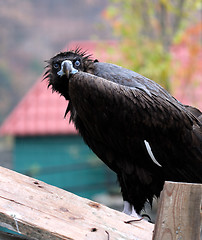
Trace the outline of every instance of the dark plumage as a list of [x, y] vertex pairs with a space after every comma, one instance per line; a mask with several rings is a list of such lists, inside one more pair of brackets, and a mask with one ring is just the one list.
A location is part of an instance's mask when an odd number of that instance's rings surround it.
[[[197, 109], [190, 106], [186, 106], [179, 102], [158, 84], [139, 74], [115, 65], [107, 63], [100, 63], [92, 59], [79, 49], [75, 51], [71, 51], [58, 54], [48, 61], [48, 68], [45, 76], [53, 90], [58, 92], [69, 101], [66, 113], [70, 111], [71, 118], [86, 143], [103, 162], [116, 173], [121, 187], [123, 199], [133, 205], [137, 213], [141, 211], [146, 201], [152, 202], [154, 196], [158, 197], [162, 189], [165, 180], [172, 181], [183, 182], [202, 183], [202, 113]], [[61, 71], [61, 65], [64, 60], [70, 60], [73, 64], [71, 68], [68, 61], [64, 63]], [[75, 74], [71, 74], [71, 69], [80, 71]], [[62, 72], [61, 76], [58, 75], [58, 71]]]

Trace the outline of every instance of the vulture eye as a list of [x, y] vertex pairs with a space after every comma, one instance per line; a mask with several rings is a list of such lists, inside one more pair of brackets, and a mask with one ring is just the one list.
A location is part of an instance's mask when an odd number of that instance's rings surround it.
[[53, 66], [56, 70], [57, 69], [59, 68], [59, 64], [58, 63], [54, 63]]
[[80, 66], [80, 61], [78, 60], [76, 60], [74, 64], [76, 67]]

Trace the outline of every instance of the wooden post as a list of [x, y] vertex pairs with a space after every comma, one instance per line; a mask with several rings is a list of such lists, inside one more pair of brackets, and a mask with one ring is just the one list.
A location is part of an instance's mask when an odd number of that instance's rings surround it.
[[137, 221], [130, 224], [125, 222], [135, 219], [125, 214], [111, 209], [98, 203], [77, 196], [73, 194], [45, 183], [4, 168], [0, 167], [0, 225], [7, 228], [27, 236], [26, 239], [49, 240], [47, 239], [56, 240], [113, 240], [117, 239], [122, 240], [132, 240], [136, 239], [141, 240], [151, 240], [153, 231], [154, 225], [145, 221]]
[[200, 240], [201, 211], [202, 195], [202, 185], [200, 184], [177, 183], [173, 182], [165, 182], [164, 188], [161, 194], [160, 201], [158, 205], [157, 218], [154, 231], [153, 240]]

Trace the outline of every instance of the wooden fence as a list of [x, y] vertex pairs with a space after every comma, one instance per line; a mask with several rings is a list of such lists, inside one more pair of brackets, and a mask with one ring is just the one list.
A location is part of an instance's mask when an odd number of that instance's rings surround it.
[[154, 225], [144, 220], [129, 222], [134, 219], [122, 213], [111, 209], [103, 205], [77, 196], [73, 194], [40, 181], [23, 175], [7, 169], [0, 167], [0, 225], [23, 235], [23, 237], [0, 233], [0, 239], [4, 240], [15, 239], [60, 240], [103, 240], [131, 240], [167, 240], [171, 239], [186, 240], [200, 240], [202, 185], [198, 184], [191, 184], [166, 182], [164, 189], [162, 192], [158, 210], [157, 223]]

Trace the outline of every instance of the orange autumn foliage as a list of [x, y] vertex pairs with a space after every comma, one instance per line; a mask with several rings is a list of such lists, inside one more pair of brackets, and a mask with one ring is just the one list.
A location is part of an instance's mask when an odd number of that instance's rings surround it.
[[175, 45], [172, 49], [173, 61], [173, 65], [175, 69], [175, 73], [172, 79], [172, 92], [175, 96], [177, 98], [184, 103], [189, 105], [193, 105], [202, 109], [202, 51], [202, 47], [200, 41], [202, 30], [202, 21], [193, 26], [189, 27], [184, 33], [179, 44]]

